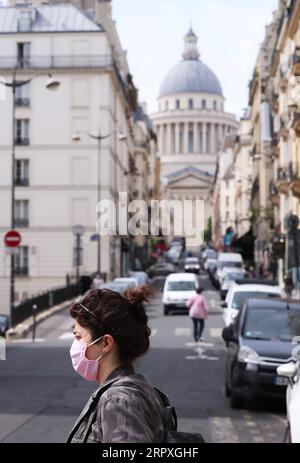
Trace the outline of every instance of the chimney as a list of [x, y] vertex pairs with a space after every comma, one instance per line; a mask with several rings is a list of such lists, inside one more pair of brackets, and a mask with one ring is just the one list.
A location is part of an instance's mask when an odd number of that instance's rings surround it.
[[96, 21], [100, 23], [105, 29], [108, 33], [112, 20], [112, 9], [111, 0], [95, 0], [95, 17]]

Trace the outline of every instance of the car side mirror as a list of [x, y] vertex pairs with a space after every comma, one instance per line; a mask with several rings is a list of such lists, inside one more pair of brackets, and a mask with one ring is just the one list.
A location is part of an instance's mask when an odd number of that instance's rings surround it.
[[236, 342], [236, 337], [234, 334], [234, 328], [233, 324], [231, 324], [223, 329], [222, 336], [223, 340], [226, 342], [227, 346], [229, 342]]
[[227, 302], [223, 302], [221, 305], [222, 308], [227, 308], [228, 306]]
[[290, 379], [294, 377], [297, 371], [297, 368], [295, 364], [293, 363], [290, 363], [279, 366], [277, 369], [277, 374], [280, 376]]

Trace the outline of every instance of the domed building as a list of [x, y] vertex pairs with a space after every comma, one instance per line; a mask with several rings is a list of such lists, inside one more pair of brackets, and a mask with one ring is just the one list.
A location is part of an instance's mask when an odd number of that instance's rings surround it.
[[198, 39], [191, 28], [185, 37], [185, 45], [182, 60], [169, 71], [162, 83], [158, 99], [159, 111], [151, 116], [156, 128], [160, 161], [162, 197], [166, 199], [203, 199], [205, 203], [205, 226], [211, 214], [210, 192], [217, 164], [217, 154], [226, 135], [237, 130], [238, 125], [235, 116], [224, 111], [224, 97], [221, 84], [218, 78], [214, 73], [200, 58], [198, 47]]

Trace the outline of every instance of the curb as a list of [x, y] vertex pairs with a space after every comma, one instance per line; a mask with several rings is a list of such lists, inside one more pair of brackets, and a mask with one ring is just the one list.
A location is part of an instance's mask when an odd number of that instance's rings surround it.
[[[20, 339], [24, 337], [32, 331], [33, 325], [33, 317], [31, 316], [18, 325], [14, 328], [9, 329], [6, 334], [6, 340], [8, 341], [16, 339]], [[66, 309], [74, 303], [77, 298], [71, 299], [73, 300], [66, 301], [47, 310], [42, 312], [36, 316], [36, 326], [38, 325], [55, 314]]]

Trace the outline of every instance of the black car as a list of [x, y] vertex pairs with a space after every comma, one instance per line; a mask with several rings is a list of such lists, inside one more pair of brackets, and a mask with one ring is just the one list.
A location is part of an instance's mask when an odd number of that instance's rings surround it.
[[1, 315], [0, 313], [0, 336], [2, 336], [4, 337], [9, 328], [9, 317], [6, 315]]
[[159, 276], [167, 276], [172, 273], [176, 273], [176, 269], [174, 265], [170, 263], [166, 263], [162, 262], [163, 263], [159, 263], [155, 264], [148, 269], [147, 272], [149, 278], [153, 278]]
[[227, 353], [225, 387], [226, 395], [230, 397], [230, 404], [232, 408], [241, 408], [245, 402], [249, 402], [258, 397], [279, 398], [285, 400], [287, 380], [277, 376], [277, 367], [291, 361], [292, 341], [293, 337], [300, 335], [300, 305], [292, 301], [280, 299], [248, 299], [244, 304], [233, 324], [224, 328], [222, 336], [227, 345]]

